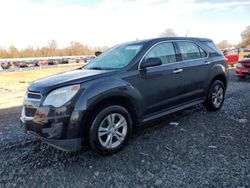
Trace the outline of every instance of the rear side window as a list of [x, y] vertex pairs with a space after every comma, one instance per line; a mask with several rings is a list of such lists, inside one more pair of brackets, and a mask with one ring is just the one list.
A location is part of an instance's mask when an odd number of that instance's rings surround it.
[[207, 53], [197, 45], [196, 44], [191, 42], [182, 41], [180, 42], [176, 42], [179, 48], [181, 55], [183, 61], [188, 60], [196, 59], [206, 57], [207, 55]]
[[168, 42], [164, 43], [161, 43], [152, 48], [145, 57], [144, 59], [153, 58], [160, 58], [163, 64], [173, 63], [176, 62], [176, 55], [175, 50], [173, 44], [174, 43]]
[[210, 41], [209, 42], [205, 41], [207, 42], [202, 42], [204, 43], [215, 52], [220, 53], [218, 54], [222, 54], [222, 52], [214, 43]]

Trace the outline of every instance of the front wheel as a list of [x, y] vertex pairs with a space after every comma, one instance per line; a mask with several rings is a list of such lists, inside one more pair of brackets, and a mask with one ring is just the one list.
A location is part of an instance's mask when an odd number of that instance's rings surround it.
[[219, 80], [215, 80], [210, 87], [208, 95], [206, 101], [204, 102], [204, 106], [210, 111], [215, 111], [219, 110], [222, 106], [224, 101], [225, 95], [225, 88], [224, 83]]
[[117, 105], [112, 105], [103, 109], [95, 115], [92, 122], [89, 134], [90, 144], [92, 149], [98, 153], [103, 154], [111, 154], [117, 152], [123, 148], [127, 142], [131, 132], [132, 126], [132, 121], [131, 117], [129, 113], [124, 107]]

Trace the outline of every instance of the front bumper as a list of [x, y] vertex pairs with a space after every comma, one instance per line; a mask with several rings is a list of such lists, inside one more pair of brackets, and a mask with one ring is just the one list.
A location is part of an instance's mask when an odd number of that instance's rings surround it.
[[33, 135], [39, 139], [56, 148], [60, 150], [70, 152], [77, 151], [81, 149], [81, 144], [82, 140], [80, 138], [70, 139], [65, 139], [59, 140], [53, 139], [49, 139], [42, 137], [35, 132], [31, 131], [27, 131], [28, 133]]
[[81, 144], [83, 135], [82, 134], [82, 128], [81, 124], [83, 112], [74, 110], [72, 104], [67, 104], [59, 108], [41, 106], [40, 102], [33, 100], [25, 99], [20, 119], [23, 128], [25, 132], [33, 135], [45, 142], [61, 150], [66, 151], [75, 151], [81, 149]]

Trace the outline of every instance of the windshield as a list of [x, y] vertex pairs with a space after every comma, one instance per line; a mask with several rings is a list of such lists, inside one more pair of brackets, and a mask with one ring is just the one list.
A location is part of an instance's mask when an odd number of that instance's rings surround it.
[[123, 45], [117, 46], [112, 48], [107, 51], [89, 62], [84, 68], [87, 69], [94, 69], [98, 70], [107, 69], [117, 69], [122, 68], [129, 64], [131, 61], [138, 53], [142, 47], [142, 44], [125, 44], [127, 45]]

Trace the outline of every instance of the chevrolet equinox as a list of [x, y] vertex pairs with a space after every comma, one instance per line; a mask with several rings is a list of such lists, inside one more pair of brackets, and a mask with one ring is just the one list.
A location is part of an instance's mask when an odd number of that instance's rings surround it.
[[81, 149], [82, 143], [88, 143], [93, 150], [101, 154], [111, 154], [118, 151], [124, 147], [128, 140], [134, 127], [177, 111], [202, 103], [210, 111], [219, 110], [223, 105], [228, 79], [228, 70], [224, 57], [221, 52], [214, 44], [212, 40], [203, 38], [169, 37], [130, 42], [113, 47], [91, 61], [83, 68], [55, 75], [35, 81], [28, 88], [24, 101], [21, 117], [22, 126], [26, 132], [31, 133], [48, 144], [65, 151], [75, 151]]

